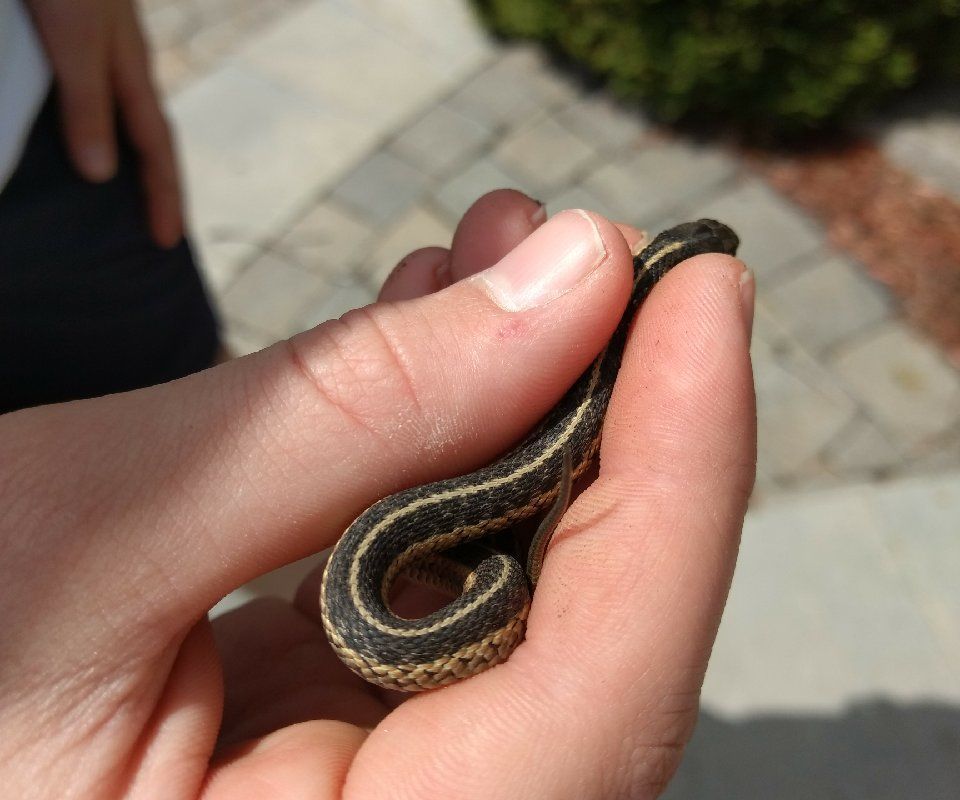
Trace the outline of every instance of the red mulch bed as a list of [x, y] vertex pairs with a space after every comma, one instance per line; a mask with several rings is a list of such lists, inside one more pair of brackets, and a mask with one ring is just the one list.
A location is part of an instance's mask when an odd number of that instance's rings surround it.
[[812, 213], [826, 226], [831, 243], [862, 262], [873, 277], [887, 285], [901, 301], [906, 318], [944, 348], [951, 361], [960, 368], [960, 204], [887, 161], [879, 149], [870, 141], [852, 141], [832, 148], [782, 154], [751, 152], [750, 163], [778, 190]]

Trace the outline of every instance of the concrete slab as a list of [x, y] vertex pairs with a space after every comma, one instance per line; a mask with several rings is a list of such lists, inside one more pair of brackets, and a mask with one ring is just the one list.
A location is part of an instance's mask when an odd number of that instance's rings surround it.
[[757, 399], [758, 437], [758, 460], [769, 475], [779, 478], [790, 477], [802, 469], [850, 423], [856, 411], [855, 403], [843, 392], [834, 378], [802, 352], [787, 352], [774, 349], [762, 339], [755, 339], [752, 348]]
[[352, 170], [333, 190], [331, 198], [351, 209], [375, 227], [386, 223], [399, 215], [426, 193], [428, 182], [427, 176], [405, 161], [387, 151], [378, 150]]
[[960, 375], [935, 348], [899, 321], [889, 321], [845, 345], [837, 351], [832, 368], [842, 379], [851, 392], [889, 433], [903, 452], [908, 452], [935, 438], [954, 426], [960, 417]]
[[344, 154], [358, 154], [371, 133], [360, 124], [349, 122], [243, 65], [231, 63], [192, 84], [172, 101], [172, 113], [180, 138], [192, 225], [202, 255], [211, 242], [226, 239], [253, 243], [267, 238], [278, 229], [323, 185], [331, 183], [344, 168]]
[[311, 299], [323, 296], [327, 290], [327, 284], [316, 274], [299, 268], [273, 253], [266, 253], [245, 270], [226, 293], [223, 299], [223, 310], [227, 317], [239, 321], [249, 327], [279, 339], [287, 337], [303, 329], [299, 317]]
[[736, 164], [716, 149], [678, 141], [650, 144], [638, 152], [615, 158], [599, 167], [582, 181], [584, 187], [619, 212], [619, 219], [641, 227], [660, 223], [679, 207], [701, 199], [734, 175]]
[[551, 116], [541, 116], [524, 125], [518, 126], [500, 141], [493, 154], [495, 160], [511, 174], [515, 175], [540, 196], [556, 192], [567, 183], [597, 157], [597, 150], [577, 135], [571, 132]]
[[957, 576], [960, 561], [960, 473], [815, 493], [762, 506], [748, 514], [737, 572], [704, 687], [702, 719], [667, 798], [762, 797], [788, 799], [835, 797], [892, 800], [908, 797], [953, 798], [960, 783], [960, 664], [955, 622], [960, 611]]
[[838, 255], [821, 253], [812, 258], [796, 265], [789, 275], [764, 293], [764, 299], [772, 315], [776, 317], [804, 348], [811, 352], [821, 353], [841, 343], [850, 337], [888, 318], [892, 311], [892, 303], [886, 290], [868, 277], [862, 268]]
[[490, 138], [492, 133], [486, 126], [458, 112], [442, 102], [420, 116], [391, 142], [390, 150], [424, 173], [432, 177], [445, 175], [477, 153]]

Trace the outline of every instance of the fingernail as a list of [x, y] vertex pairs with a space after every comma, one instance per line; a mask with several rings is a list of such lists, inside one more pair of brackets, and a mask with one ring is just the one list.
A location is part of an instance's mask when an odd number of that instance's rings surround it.
[[540, 225], [547, 219], [547, 212], [546, 205], [542, 201], [530, 198], [533, 202], [537, 204], [535, 210], [530, 214], [529, 218], [531, 223], [536, 226]]
[[752, 338], [752, 333], [754, 316], [755, 296], [755, 290], [756, 286], [753, 273], [749, 269], [745, 269], [741, 274], [739, 281], [739, 289], [741, 311], [745, 326], [749, 342]]
[[540, 227], [494, 266], [473, 277], [483, 285], [493, 301], [506, 311], [522, 311], [541, 306], [569, 291], [599, 266], [606, 258], [606, 249], [596, 222], [583, 210], [562, 211]]
[[639, 237], [634, 241], [630, 247], [630, 252], [633, 257], [638, 256], [649, 243], [650, 241], [647, 231], [643, 230], [638, 230]]
[[84, 174], [89, 180], [98, 181], [106, 181], [113, 177], [115, 170], [115, 162], [112, 150], [106, 145], [102, 143], [92, 143], [81, 148], [78, 155]]

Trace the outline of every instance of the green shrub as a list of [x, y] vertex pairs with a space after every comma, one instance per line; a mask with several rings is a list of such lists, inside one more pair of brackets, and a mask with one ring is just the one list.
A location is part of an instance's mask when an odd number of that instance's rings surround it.
[[641, 100], [646, 108], [666, 121], [719, 120], [751, 130], [777, 134], [827, 128], [866, 113], [891, 95], [928, 76], [960, 78], [960, 0], [916, 0], [909, 4], [872, 0], [474, 0], [484, 17], [498, 34], [537, 39], [599, 77], [624, 98]]

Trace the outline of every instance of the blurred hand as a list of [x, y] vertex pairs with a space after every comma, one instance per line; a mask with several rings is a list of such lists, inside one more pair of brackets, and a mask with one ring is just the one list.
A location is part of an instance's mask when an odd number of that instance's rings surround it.
[[101, 182], [113, 177], [117, 167], [117, 112], [140, 158], [140, 164], [151, 230], [158, 245], [169, 248], [181, 238], [183, 229], [179, 180], [170, 130], [162, 112], [152, 79], [146, 44], [131, 0], [26, 0], [51, 64], [58, 91], [67, 147], [77, 169], [88, 181]]
[[[340, 665], [321, 632], [316, 574], [294, 601], [260, 600], [208, 623], [204, 612], [228, 591], [270, 569], [330, 546], [360, 510], [398, 488], [476, 469], [515, 442], [554, 404], [610, 337], [631, 289], [630, 251], [641, 234], [585, 213], [563, 212], [544, 224], [541, 207], [513, 191], [484, 197], [464, 216], [450, 249], [430, 248], [412, 253], [388, 280], [379, 302], [244, 359], [153, 389], [0, 416], [0, 616], [4, 621], [0, 667], [0, 781], [10, 797], [317, 798], [652, 798], [671, 776], [696, 720], [699, 690], [727, 591], [753, 472], [756, 433], [748, 346], [752, 293], [740, 262], [724, 256], [699, 256], [669, 273], [642, 308], [630, 341], [604, 429], [599, 476], [570, 507], [547, 555], [524, 642], [507, 663], [462, 683], [405, 700], [366, 684]], [[526, 311], [504, 310], [513, 290], [528, 300]]]

